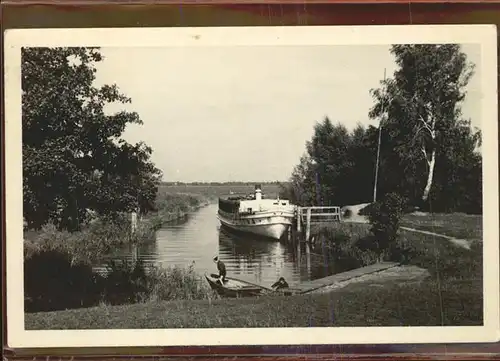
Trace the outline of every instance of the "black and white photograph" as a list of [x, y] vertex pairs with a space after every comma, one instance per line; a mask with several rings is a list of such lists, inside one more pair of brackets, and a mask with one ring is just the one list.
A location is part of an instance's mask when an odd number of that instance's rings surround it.
[[6, 37], [6, 113], [7, 297], [10, 344], [28, 347], [334, 343], [494, 341], [499, 337], [497, 59], [495, 26], [457, 26], [295, 27], [146, 29], [57, 29], [8, 31]]

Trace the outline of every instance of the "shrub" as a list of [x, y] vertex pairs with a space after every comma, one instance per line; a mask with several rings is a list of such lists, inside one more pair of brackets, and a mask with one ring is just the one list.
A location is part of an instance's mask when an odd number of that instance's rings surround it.
[[200, 195], [184, 193], [178, 193], [160, 192], [157, 197], [155, 205], [156, 211], [160, 213], [166, 213], [177, 214], [184, 213], [188, 212], [197, 207], [204, 201], [204, 198]]
[[104, 278], [104, 289], [103, 302], [115, 305], [121, 304], [142, 302], [148, 299], [148, 280], [144, 265], [140, 259], [136, 262], [124, 259], [116, 260], [117, 259], [108, 261], [106, 276]]
[[108, 262], [106, 274], [101, 275], [93, 269], [91, 265], [78, 261], [74, 261], [70, 253], [62, 249], [39, 249], [25, 260], [24, 282], [25, 288], [25, 312], [50, 311], [95, 306], [101, 303], [115, 305], [136, 303], [151, 300], [180, 300], [209, 299], [214, 297], [213, 292], [206, 283], [195, 271], [193, 265], [185, 269], [178, 267], [164, 268], [153, 266], [147, 267], [142, 261], [120, 260], [113, 260]]
[[125, 260], [118, 261], [114, 260], [108, 267], [108, 273], [105, 278], [106, 288], [105, 301], [112, 304], [134, 303], [152, 300], [160, 300], [164, 301], [179, 300], [207, 299], [212, 297], [212, 291], [206, 283], [195, 271], [192, 265], [188, 268], [174, 267], [164, 268], [151, 265], [147, 267], [142, 261], [133, 262]]
[[369, 236], [366, 225], [361, 225], [343, 224], [336, 226], [328, 226], [322, 227], [315, 231], [314, 235], [317, 244], [322, 246], [322, 251], [326, 258], [327, 266], [335, 273], [344, 271], [369, 265], [377, 262], [377, 254], [370, 247], [373, 243], [366, 238]]
[[31, 241], [25, 241], [25, 257], [37, 250], [61, 250], [72, 255], [72, 261], [76, 260], [90, 264], [102, 261], [102, 257], [108, 254], [116, 247], [125, 244], [139, 244], [154, 241], [157, 225], [148, 221], [140, 222], [135, 233], [131, 235], [130, 228], [130, 221], [123, 220], [119, 221], [104, 220], [100, 219], [84, 227], [81, 231], [71, 232], [58, 230], [53, 224], [44, 225], [41, 230]]
[[176, 266], [167, 268], [155, 267], [151, 269], [148, 276], [149, 284], [149, 297], [158, 300], [182, 300], [209, 299], [214, 297], [214, 294], [208, 285], [195, 271], [193, 265], [185, 269]]
[[134, 233], [132, 235], [129, 230], [125, 236], [128, 238], [128, 243], [137, 245], [155, 241], [156, 237], [156, 231], [160, 228], [159, 224], [151, 222], [149, 220], [145, 220], [138, 223], [137, 227]]
[[60, 249], [44, 249], [33, 254], [24, 261], [24, 280], [25, 306], [27, 312], [57, 310], [69, 308], [86, 307], [97, 304], [101, 298], [100, 280], [100, 276], [93, 272], [92, 267], [81, 262], [75, 262], [72, 255], [67, 251]]
[[390, 244], [387, 250], [386, 254], [389, 261], [397, 262], [403, 265], [409, 264], [415, 259], [422, 256], [422, 251], [417, 249], [404, 237], [398, 236], [396, 242]]
[[148, 217], [144, 222], [149, 225], [150, 228], [155, 231], [159, 229], [160, 229], [164, 222], [164, 219], [160, 216], [157, 214], [156, 214]]
[[368, 216], [371, 226], [370, 230], [374, 237], [374, 242], [376, 245], [377, 251], [381, 260], [389, 249], [394, 247], [396, 243], [400, 222], [406, 208], [407, 200], [403, 197], [396, 193], [388, 193], [381, 201], [374, 203], [368, 213]]
[[30, 242], [25, 242], [28, 246], [33, 248], [35, 252], [50, 251], [60, 251], [71, 255], [71, 262], [78, 262], [89, 263], [99, 261], [101, 256], [109, 252], [113, 246], [120, 242], [121, 237], [118, 229], [109, 224], [100, 227], [93, 225], [76, 232], [60, 231], [53, 224], [48, 224], [43, 226], [38, 235]]
[[344, 229], [334, 227], [330, 226], [323, 226], [314, 231], [314, 236], [317, 242], [319, 242], [328, 246], [332, 246], [336, 244], [341, 243], [348, 242], [352, 237], [351, 233]]

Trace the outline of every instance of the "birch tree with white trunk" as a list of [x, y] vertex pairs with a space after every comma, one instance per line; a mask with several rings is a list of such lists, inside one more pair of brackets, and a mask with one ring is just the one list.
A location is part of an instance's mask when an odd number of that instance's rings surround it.
[[432, 191], [435, 171], [439, 165], [439, 152], [445, 152], [443, 140], [452, 129], [463, 125], [465, 121], [462, 117], [461, 104], [466, 94], [465, 89], [474, 71], [474, 65], [470, 63], [459, 45], [455, 44], [438, 45], [430, 44], [421, 45], [393, 45], [390, 52], [394, 55], [397, 67], [393, 77], [381, 82], [381, 88], [370, 90], [375, 102], [369, 114], [372, 119], [385, 119], [382, 129], [389, 134], [393, 148], [407, 171], [404, 177], [413, 177], [412, 184], [418, 184], [421, 201], [427, 202]]

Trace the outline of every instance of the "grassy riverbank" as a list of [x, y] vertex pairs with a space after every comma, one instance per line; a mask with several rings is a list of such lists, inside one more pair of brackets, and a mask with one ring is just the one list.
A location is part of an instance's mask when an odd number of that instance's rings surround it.
[[87, 225], [83, 226], [81, 230], [76, 232], [60, 231], [50, 224], [46, 225], [39, 230], [25, 230], [24, 234], [25, 256], [29, 258], [31, 254], [52, 250], [60, 250], [71, 254], [73, 261], [80, 261], [88, 263], [99, 261], [100, 257], [108, 255], [114, 248], [126, 244], [140, 244], [154, 241], [156, 230], [165, 223], [180, 219], [195, 211], [207, 203], [207, 199], [200, 195], [184, 194], [185, 193], [172, 194], [165, 192], [159, 192], [156, 202], [156, 211], [139, 218], [135, 233], [131, 234], [131, 220], [130, 215], [124, 214], [112, 220], [96, 218]]
[[[138, 226], [135, 236], [130, 236], [131, 222], [130, 215], [125, 213], [111, 220], [96, 218], [87, 225], [83, 226], [81, 230], [76, 232], [57, 231], [54, 227], [49, 224], [39, 230], [34, 230], [26, 229], [24, 232], [24, 238], [25, 242], [39, 243], [46, 240], [59, 241], [63, 238], [71, 237], [76, 242], [83, 239], [98, 238], [106, 243], [118, 244], [129, 243], [139, 243], [151, 241], [157, 228], [166, 223], [181, 219], [208, 203], [208, 199], [204, 196], [200, 194], [180, 193], [171, 193], [160, 190], [158, 193], [155, 206], [156, 210], [138, 218]], [[49, 232], [48, 236], [43, 234]]]
[[[473, 242], [470, 250], [460, 248], [445, 239], [407, 231], [400, 231], [400, 241], [407, 254], [406, 263], [428, 270], [429, 277], [423, 281], [407, 283], [379, 282], [371, 288], [369, 284], [353, 284], [327, 293], [285, 297], [265, 297], [257, 299], [218, 299], [162, 301], [149, 301], [120, 306], [100, 305], [93, 308], [26, 314], [26, 329], [45, 329], [134, 328], [215, 327], [295, 327], [322, 326], [360, 326], [381, 325], [385, 326], [480, 325], [483, 319], [482, 306], [483, 302], [482, 285], [482, 251], [481, 242]], [[362, 238], [367, 234], [368, 225], [355, 225], [340, 224], [332, 234], [343, 234], [350, 231]]]
[[[140, 218], [136, 232], [131, 234], [131, 219], [127, 214], [112, 220], [97, 219], [75, 232], [60, 231], [51, 225], [44, 226], [41, 230], [25, 232], [24, 249], [25, 307], [27, 311], [31, 312], [93, 306], [103, 302], [110, 304], [119, 304], [152, 300], [197, 299], [212, 297], [209, 287], [203, 283], [199, 275], [195, 274], [192, 268], [172, 268], [164, 269], [124, 260], [117, 260], [111, 256], [116, 249], [129, 244], [137, 246], [154, 240], [156, 230], [164, 223], [184, 217], [205, 204], [207, 199], [199, 195], [183, 194], [170, 194], [162, 192], [158, 194], [156, 212]], [[93, 268], [97, 264], [105, 264], [107, 273], [103, 275]]]
[[181, 219], [209, 203], [209, 198], [201, 194], [191, 193], [172, 193], [161, 188], [158, 193], [157, 199], [155, 204], [157, 211], [151, 213], [144, 217], [143, 221], [155, 228], [157, 228], [166, 223]]
[[401, 225], [411, 228], [428, 231], [452, 237], [481, 241], [483, 231], [482, 216], [476, 215], [472, 215], [461, 213], [440, 214], [424, 213], [415, 213], [404, 216], [401, 222]]
[[[398, 239], [394, 247], [388, 249], [384, 256], [385, 260], [426, 268], [435, 280], [465, 280], [469, 282], [482, 284], [482, 267], [483, 263], [482, 250], [482, 221], [480, 216], [472, 216], [460, 214], [438, 214], [424, 216], [406, 215], [401, 223], [416, 229], [427, 230], [432, 229], [435, 225], [440, 228], [440, 233], [451, 237], [461, 235], [469, 235], [470, 249], [466, 249], [455, 244], [444, 238], [428, 234], [415, 232], [407, 230], [400, 230]], [[366, 266], [377, 262], [377, 255], [371, 247], [373, 243], [369, 232], [370, 224], [348, 223], [340, 223], [311, 229], [311, 235], [317, 239], [313, 251], [323, 253], [331, 257], [337, 257], [334, 262], [352, 262], [352, 268]]]
[[112, 307], [104, 305], [95, 308], [31, 314], [27, 314], [25, 318], [26, 329], [109, 329], [138, 328], [203, 328], [226, 327], [304, 327], [335, 326], [417, 326], [440, 325], [482, 325], [482, 302], [478, 302], [483, 290], [477, 283], [465, 289], [459, 281], [442, 284], [428, 282], [417, 284], [388, 285], [383, 288], [358, 287], [353, 289], [347, 288], [330, 293], [305, 295], [289, 297], [265, 297], [257, 299], [227, 299], [194, 301], [150, 302]]

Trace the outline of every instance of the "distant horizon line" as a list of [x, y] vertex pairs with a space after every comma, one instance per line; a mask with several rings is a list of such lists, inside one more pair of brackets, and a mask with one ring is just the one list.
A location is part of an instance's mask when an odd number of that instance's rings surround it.
[[222, 184], [235, 184], [239, 185], [262, 184], [281, 184], [290, 182], [288, 181], [290, 180], [278, 181], [280, 180], [268, 181], [163, 181], [163, 180], [159, 183], [166, 185], [170, 185], [181, 184], [189, 185]]

